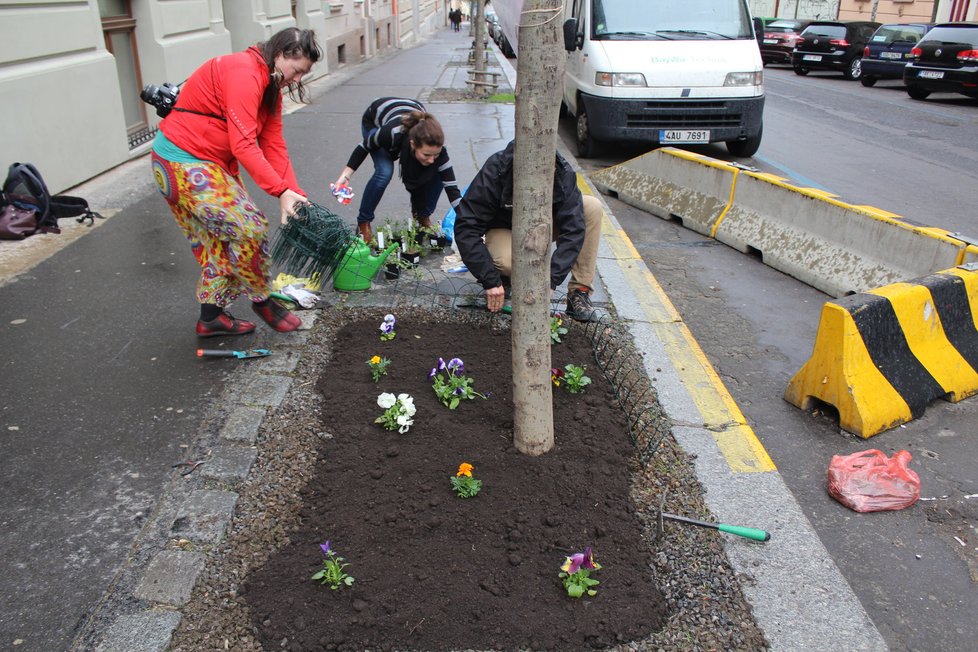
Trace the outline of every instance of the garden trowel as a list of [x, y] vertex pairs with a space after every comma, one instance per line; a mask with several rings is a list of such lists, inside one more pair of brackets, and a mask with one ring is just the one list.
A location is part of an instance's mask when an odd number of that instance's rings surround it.
[[272, 351], [265, 349], [252, 349], [239, 351], [237, 350], [211, 349], [197, 349], [196, 353], [197, 357], [233, 357], [241, 359], [256, 358], [270, 356]]

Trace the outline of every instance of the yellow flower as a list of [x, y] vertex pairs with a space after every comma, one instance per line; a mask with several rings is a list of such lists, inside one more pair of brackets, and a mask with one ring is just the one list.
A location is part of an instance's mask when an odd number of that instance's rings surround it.
[[371, 358], [370, 363], [370, 364], [375, 365], [380, 363], [381, 361], [381, 357], [377, 355], [376, 355]]
[[462, 462], [464, 463], [460, 464], [456, 476], [465, 476], [472, 477], [472, 471], [474, 467], [471, 464]]

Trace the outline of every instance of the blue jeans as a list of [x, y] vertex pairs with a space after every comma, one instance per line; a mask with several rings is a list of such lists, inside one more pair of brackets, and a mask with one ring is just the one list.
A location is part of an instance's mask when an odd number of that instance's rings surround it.
[[[364, 188], [362, 194], [359, 212], [357, 219], [358, 223], [365, 222], [372, 222], [375, 216], [375, 212], [393, 175], [394, 162], [387, 150], [380, 149], [369, 152], [374, 165], [374, 172]], [[372, 129], [362, 126], [362, 133], [365, 140]]]
[[418, 218], [426, 218], [431, 216], [434, 212], [444, 187], [440, 178], [436, 177], [426, 185], [412, 191], [411, 196], [412, 216]]

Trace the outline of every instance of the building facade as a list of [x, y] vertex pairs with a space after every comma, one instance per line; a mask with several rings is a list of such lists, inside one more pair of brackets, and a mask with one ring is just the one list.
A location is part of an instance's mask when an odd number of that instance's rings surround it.
[[786, 18], [797, 18], [831, 20], [871, 20], [883, 23], [918, 22], [978, 21], [978, 0], [750, 0], [750, 8], [754, 16]]
[[314, 29], [325, 55], [306, 79], [313, 80], [391, 49], [413, 45], [447, 24], [447, 0], [91, 0], [0, 0], [0, 169], [15, 161], [35, 163], [55, 194], [147, 152], [159, 120], [153, 108], [139, 99], [145, 84], [181, 83], [206, 59], [247, 48], [288, 26]]

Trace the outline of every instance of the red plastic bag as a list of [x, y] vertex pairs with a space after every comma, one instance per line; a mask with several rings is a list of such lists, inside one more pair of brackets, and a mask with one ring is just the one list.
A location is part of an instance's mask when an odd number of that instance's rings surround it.
[[906, 450], [899, 451], [891, 458], [879, 450], [871, 449], [846, 456], [833, 455], [828, 471], [828, 490], [830, 495], [844, 505], [858, 512], [867, 512], [903, 509], [915, 503], [920, 497], [920, 477], [908, 465], [913, 456]]

